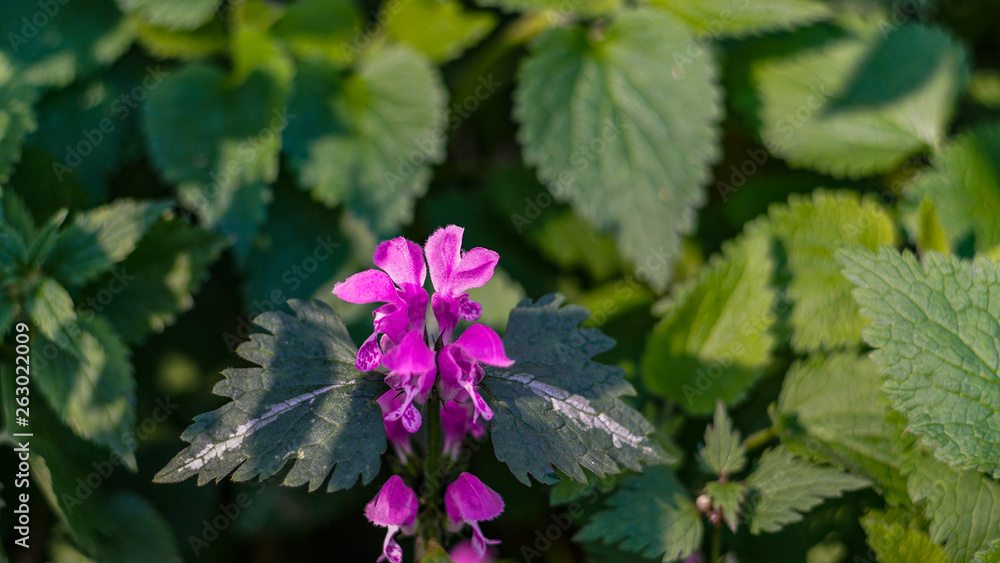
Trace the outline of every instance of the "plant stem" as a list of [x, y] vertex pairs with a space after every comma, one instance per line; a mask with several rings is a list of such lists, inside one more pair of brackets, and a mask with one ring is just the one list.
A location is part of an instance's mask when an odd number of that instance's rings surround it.
[[441, 473], [442, 453], [442, 436], [440, 414], [440, 401], [436, 393], [432, 392], [428, 398], [425, 408], [425, 416], [427, 427], [427, 438], [428, 448], [425, 466], [425, 488], [427, 497], [433, 500], [437, 497], [442, 477]]
[[722, 536], [720, 523], [716, 523], [714, 527], [710, 558], [710, 563], [719, 563], [721, 552], [721, 540]]
[[744, 442], [745, 451], [752, 452], [764, 446], [769, 442], [777, 437], [772, 426], [751, 434]]

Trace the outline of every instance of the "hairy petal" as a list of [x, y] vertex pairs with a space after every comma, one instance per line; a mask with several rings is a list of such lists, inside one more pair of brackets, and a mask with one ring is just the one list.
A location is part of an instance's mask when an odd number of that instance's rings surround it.
[[484, 325], [477, 324], [469, 327], [454, 343], [470, 356], [489, 365], [501, 367], [508, 367], [515, 362], [506, 356], [503, 344], [499, 336], [491, 329]]
[[343, 282], [336, 283], [333, 293], [346, 302], [361, 304], [377, 302], [393, 302], [398, 299], [396, 289], [389, 275], [379, 270], [371, 269], [353, 275]]
[[421, 247], [415, 243], [402, 237], [397, 238], [382, 242], [377, 248], [373, 258], [376, 265], [387, 272], [393, 281], [398, 285], [410, 284], [422, 286], [426, 278], [426, 267]]

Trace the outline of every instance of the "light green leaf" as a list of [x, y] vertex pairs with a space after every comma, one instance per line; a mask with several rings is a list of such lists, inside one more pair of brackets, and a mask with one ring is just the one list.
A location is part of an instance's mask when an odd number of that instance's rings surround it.
[[742, 237], [723, 245], [722, 255], [716, 255], [697, 277], [680, 285], [667, 302], [665, 314], [648, 339], [642, 365], [644, 380], [649, 391], [671, 398], [690, 413], [709, 414], [719, 399], [729, 406], [738, 403], [761, 377], [770, 361], [775, 342], [771, 329], [776, 319], [772, 310], [775, 294], [771, 284], [775, 267], [771, 252], [771, 242], [760, 229], [753, 229]]
[[858, 356], [856, 351], [827, 355], [815, 355], [792, 364], [785, 377], [774, 415], [775, 430], [790, 451], [803, 457], [832, 463], [872, 481], [874, 486], [889, 502], [908, 503], [906, 479], [902, 474], [900, 463], [904, 450], [914, 442], [912, 438], [905, 437], [887, 398], [879, 391], [885, 379], [867, 356]]
[[829, 18], [832, 13], [824, 3], [812, 0], [703, 0], [696, 2], [681, 0], [650, 0], [651, 4], [666, 9], [686, 22], [697, 31], [715, 36], [737, 36], [789, 29], [795, 26], [804, 25]]
[[150, 334], [160, 332], [193, 305], [193, 298], [207, 274], [207, 270], [224, 248], [224, 241], [216, 235], [189, 225], [177, 219], [160, 222], [153, 226], [136, 248], [116, 269], [91, 283], [80, 298], [80, 309], [100, 313], [132, 344], [139, 344]]
[[289, 111], [296, 116], [285, 131], [285, 146], [303, 187], [312, 191], [313, 197], [329, 207], [344, 205], [380, 233], [393, 232], [412, 219], [414, 199], [425, 192], [431, 174], [430, 165], [440, 162], [444, 155], [445, 93], [439, 74], [426, 58], [403, 46], [387, 46], [364, 55], [355, 73], [347, 75], [329, 66], [314, 64], [303, 65], [296, 76], [295, 91], [289, 103]]
[[129, 14], [134, 14], [147, 24], [172, 29], [196, 29], [211, 19], [215, 14], [222, 0], [117, 0], [117, 4], [122, 11]]
[[990, 547], [985, 550], [978, 552], [971, 563], [1000, 563], [1000, 539], [993, 541]]
[[757, 466], [745, 482], [748, 490], [748, 501], [746, 509], [746, 518], [754, 535], [764, 532], [776, 532], [787, 524], [801, 520], [804, 514], [821, 503], [824, 499], [838, 497], [845, 491], [860, 489], [869, 485], [869, 481], [832, 468], [818, 465], [794, 456], [782, 446], [765, 451]]
[[905, 518], [905, 512], [900, 516], [898, 509], [887, 512], [871, 510], [860, 521], [866, 532], [868, 545], [876, 552], [879, 563], [945, 563], [945, 556], [940, 546], [936, 545], [925, 531], [912, 522]]
[[873, 250], [881, 244], [897, 244], [896, 226], [885, 208], [872, 198], [859, 196], [853, 192], [831, 192], [816, 190], [811, 197], [793, 195], [786, 206], [773, 206], [770, 213], [770, 228], [779, 245], [789, 277], [787, 296], [793, 303], [790, 318], [793, 331], [791, 343], [794, 350], [802, 353], [859, 345], [862, 331], [868, 320], [860, 314], [851, 294], [852, 286], [840, 273], [840, 266], [833, 255], [835, 249], [851, 245], [861, 245]]
[[607, 280], [622, 270], [623, 262], [617, 251], [614, 241], [610, 236], [597, 234], [587, 221], [567, 208], [564, 212], [546, 211], [547, 216], [540, 227], [529, 232], [528, 237], [548, 259], [567, 270], [582, 268], [596, 280]]
[[[885, 34], [878, 24], [831, 30], [814, 28], [784, 43], [786, 49], [775, 56], [762, 57], [750, 62], [750, 76], [757, 89], [761, 135], [768, 150], [795, 165], [811, 168], [838, 177], [855, 177], [890, 171], [914, 154], [941, 144], [967, 73], [963, 49], [943, 31], [912, 22], [890, 28]], [[797, 43], [801, 48], [790, 51], [786, 46]]]
[[727, 414], [723, 402], [719, 401], [716, 405], [713, 422], [706, 429], [703, 447], [699, 448], [698, 457], [699, 463], [704, 471], [720, 476], [727, 476], [742, 471], [746, 463], [745, 453], [739, 431], [734, 429], [731, 421]]
[[701, 188], [709, 176], [709, 164], [718, 156], [716, 124], [721, 112], [715, 65], [707, 51], [680, 61], [674, 59], [696, 41], [694, 35], [663, 12], [630, 9], [618, 12], [603, 28], [562, 27], [549, 30], [533, 44], [530, 55], [520, 69], [515, 108], [525, 160], [537, 167], [539, 176], [557, 198], [569, 201], [578, 213], [603, 230], [614, 232], [621, 252], [636, 265], [642, 279], [660, 290], [665, 290], [684, 235], [694, 230], [695, 210], [705, 199]]
[[545, 15], [552, 20], [573, 15], [592, 16], [611, 13], [617, 10], [622, 3], [622, 0], [576, 0], [568, 3], [562, 0], [478, 0], [478, 3], [484, 6], [495, 6], [507, 11], [551, 12]]
[[[916, 212], [914, 230], [917, 245], [921, 253], [932, 250], [944, 254], [950, 254], [951, 250], [948, 237], [941, 223], [940, 217], [936, 210], [934, 205], [929, 199], [924, 198]], [[954, 199], [953, 195], [948, 199]]]
[[529, 475], [546, 484], [557, 483], [556, 469], [580, 482], [588, 482], [584, 468], [599, 477], [620, 472], [624, 468], [640, 471], [643, 465], [664, 462], [668, 456], [649, 435], [655, 429], [643, 416], [621, 400], [621, 396], [635, 394], [632, 386], [624, 380], [624, 370], [592, 362], [592, 356], [609, 349], [614, 342], [596, 329], [581, 329], [577, 327], [590, 313], [580, 306], [565, 305], [563, 296], [549, 295], [532, 304], [527, 299], [511, 312], [504, 338], [505, 352], [516, 364], [507, 368], [487, 368], [481, 384], [495, 413], [490, 430], [495, 454], [522, 483], [530, 484]]
[[192, 444], [177, 455], [155, 476], [155, 482], [178, 482], [198, 474], [198, 484], [230, 476], [236, 481], [270, 477], [282, 469], [290, 459], [294, 461], [282, 484], [289, 486], [308, 485], [311, 492], [329, 479], [328, 492], [352, 487], [360, 476], [364, 484], [377, 477], [386, 442], [381, 410], [374, 400], [387, 389], [380, 374], [359, 372], [354, 366], [357, 350], [339, 317], [324, 303], [293, 300], [288, 302], [296, 317], [280, 312], [264, 313], [253, 321], [268, 332], [254, 334], [236, 350], [240, 357], [260, 367], [225, 370], [225, 379], [216, 385], [214, 393], [234, 400], [214, 411], [200, 415], [181, 437]]
[[1000, 353], [996, 347], [1000, 335], [1000, 300], [995, 299], [1000, 287], [1000, 265], [982, 256], [969, 264], [954, 256], [946, 257], [934, 252], [927, 253], [921, 265], [910, 252], [903, 254], [883, 246], [877, 256], [866, 249], [849, 249], [839, 254], [846, 275], [858, 288], [854, 293], [864, 315], [872, 319], [863, 337], [875, 350], [870, 356], [888, 377], [883, 389], [892, 400], [895, 408], [907, 418], [907, 429], [935, 448], [935, 457], [960, 468], [977, 468], [1000, 477]]
[[930, 453], [911, 452], [904, 459], [904, 472], [908, 473], [908, 487], [912, 500], [916, 503], [925, 503], [925, 515], [930, 521], [930, 536], [935, 543], [943, 544], [947, 563], [966, 563], [979, 551], [987, 548], [1000, 537], [1000, 529], [996, 525], [1000, 520], [1000, 484], [975, 471], [956, 469], [934, 459]]
[[113, 203], [80, 213], [75, 216], [72, 224], [61, 232], [50, 255], [45, 263], [45, 268], [56, 279], [70, 286], [82, 284], [111, 269], [130, 254], [149, 228], [174, 205], [171, 201], [139, 201], [128, 199], [119, 199]]
[[720, 511], [723, 518], [731, 530], [735, 533], [739, 524], [740, 508], [748, 490], [743, 482], [723, 482], [713, 481], [706, 484], [705, 494], [709, 496], [712, 501], [712, 506]]
[[145, 131], [153, 159], [165, 180], [178, 184], [178, 192], [183, 205], [195, 211], [204, 224], [234, 239], [236, 256], [245, 263], [270, 201], [270, 183], [276, 179], [282, 131], [292, 116], [279, 110], [284, 95], [280, 86], [264, 72], [254, 72], [241, 84], [234, 86], [224, 73], [216, 68], [197, 63], [184, 66], [164, 80], [160, 86], [151, 92], [145, 106]]
[[[305, 60], [319, 58], [338, 66], [345, 66], [356, 59], [358, 55], [370, 40], [363, 29], [364, 23], [356, 7], [350, 0], [299, 0], [288, 6], [280, 21], [276, 22], [271, 31], [274, 36], [286, 41], [291, 51], [298, 57]], [[393, 4], [398, 11], [400, 4]]]
[[464, 9], [461, 3], [455, 0], [400, 0], [395, 12], [386, 22], [385, 31], [390, 37], [407, 44], [424, 53], [434, 61], [440, 63], [456, 58], [466, 49], [476, 44], [496, 26], [498, 18], [491, 12], [471, 12]]
[[663, 562], [677, 561], [688, 556], [700, 547], [703, 533], [702, 517], [684, 487], [665, 466], [649, 467], [644, 473], [626, 478], [617, 492], [608, 499], [609, 509], [594, 515], [575, 537], [576, 541], [602, 540], [609, 544], [620, 542], [619, 547], [625, 550], [637, 552], [648, 558], [662, 558]]
[[32, 366], [45, 376], [34, 379], [42, 394], [62, 421], [81, 437], [108, 448], [120, 456], [131, 469], [135, 470], [135, 440], [130, 438], [135, 419], [136, 385], [130, 360], [130, 351], [106, 321], [90, 312], [78, 321], [81, 359], [59, 351], [42, 335], [32, 348]]
[[908, 194], [918, 200], [927, 199], [933, 204], [940, 217], [941, 225], [949, 236], [950, 242], [956, 245], [971, 235], [975, 236], [975, 249], [986, 250], [1000, 244], [1000, 147], [1000, 125], [994, 123], [979, 126], [963, 133], [946, 146], [942, 152], [935, 157], [933, 168], [920, 175], [908, 188]]
[[79, 335], [79, 329], [72, 299], [63, 287], [57, 282], [49, 278], [42, 278], [32, 292], [27, 298], [26, 311], [31, 320], [45, 338], [54, 343], [60, 348], [69, 352], [82, 359], [83, 353], [80, 346]]
[[226, 28], [220, 19], [212, 19], [204, 25], [194, 30], [174, 30], [147, 24], [133, 15], [129, 19], [131, 24], [135, 27], [136, 41], [152, 55], [159, 58], [196, 59], [220, 54], [226, 50], [227, 46]]
[[20, 158], [22, 145], [27, 135], [38, 126], [33, 108], [39, 97], [38, 93], [34, 87], [24, 83], [16, 68], [3, 51], [0, 51], [0, 183], [6, 183]]

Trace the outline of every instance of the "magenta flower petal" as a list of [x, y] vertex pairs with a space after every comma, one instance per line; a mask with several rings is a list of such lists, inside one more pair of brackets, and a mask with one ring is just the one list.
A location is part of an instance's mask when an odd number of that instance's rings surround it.
[[396, 289], [389, 275], [379, 270], [371, 269], [353, 275], [343, 282], [337, 283], [332, 292], [343, 300], [351, 303], [360, 304], [378, 302], [393, 302], [398, 300]]
[[469, 289], [481, 287], [487, 283], [492, 277], [496, 266], [499, 260], [499, 255], [495, 252], [481, 247], [477, 247], [470, 250], [463, 255], [458, 265], [452, 272], [451, 281], [452, 290], [456, 293], [464, 292]]
[[425, 253], [427, 257], [432, 283], [436, 291], [449, 295], [456, 296], [470, 289], [484, 285], [492, 276], [500, 256], [494, 251], [477, 247], [463, 254], [461, 250], [464, 229], [452, 225], [438, 230], [429, 237], [425, 245]]
[[468, 541], [463, 541], [451, 549], [449, 555], [454, 563], [491, 563], [497, 559], [496, 548], [489, 548], [485, 554], [480, 555], [476, 552], [472, 542]]
[[500, 495], [485, 485], [476, 477], [468, 473], [462, 473], [448, 488], [445, 495], [446, 510], [449, 518], [456, 527], [467, 523], [473, 530], [473, 546], [476, 553], [481, 557], [485, 554], [487, 545], [500, 543], [498, 541], [485, 538], [480, 529], [479, 522], [494, 519], [504, 511], [504, 504]]
[[387, 528], [387, 532], [383, 545], [383, 557], [393, 563], [400, 563], [402, 559], [402, 549], [394, 539], [394, 535], [402, 528], [412, 527], [415, 522], [418, 508], [418, 501], [415, 492], [403, 482], [402, 478], [395, 475], [390, 477], [373, 500], [365, 507], [365, 515], [375, 525]]
[[422, 286], [426, 279], [426, 267], [421, 247], [415, 243], [402, 237], [397, 238], [382, 242], [376, 249], [373, 259], [375, 264], [387, 273], [395, 283], [401, 287], [408, 284]]
[[475, 438], [480, 438], [486, 433], [483, 423], [474, 420], [474, 408], [472, 403], [467, 401], [445, 401], [440, 408], [441, 420], [444, 437], [444, 452], [456, 460], [459, 456], [459, 449], [466, 436], [471, 433]]
[[489, 365], [501, 367], [508, 367], [515, 362], [506, 356], [502, 341], [494, 331], [485, 325], [476, 324], [469, 327], [454, 343], [473, 358]]
[[412, 452], [411, 439], [411, 433], [404, 428], [402, 422], [385, 420], [385, 416], [389, 413], [399, 408], [402, 402], [399, 398], [399, 393], [395, 390], [389, 390], [378, 398], [377, 402], [382, 410], [385, 428], [388, 440], [396, 450], [400, 457], [404, 459]]
[[383, 362], [387, 368], [397, 373], [410, 375], [427, 371], [435, 368], [435, 359], [433, 353], [424, 341], [421, 331], [412, 330], [395, 346], [386, 353]]
[[417, 400], [423, 402], [433, 385], [437, 369], [434, 354], [423, 340], [422, 331], [414, 330], [408, 333], [399, 344], [388, 350], [382, 363], [391, 370], [386, 380], [387, 384], [404, 392], [404, 398], [398, 408], [384, 416], [386, 423], [401, 421], [404, 428], [409, 432], [413, 433], [420, 429], [423, 417], [413, 404]]
[[355, 366], [360, 371], [373, 371], [381, 364], [383, 356], [376, 339], [377, 333], [372, 333], [366, 341], [362, 344], [356, 357]]

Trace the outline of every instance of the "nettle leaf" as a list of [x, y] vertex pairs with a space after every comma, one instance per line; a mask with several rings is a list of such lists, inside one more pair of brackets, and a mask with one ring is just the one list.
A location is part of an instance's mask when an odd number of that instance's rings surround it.
[[753, 229], [738, 240], [724, 244], [721, 255], [716, 255], [697, 277], [680, 285], [669, 299], [664, 316], [648, 338], [642, 365], [644, 381], [649, 391], [672, 399], [690, 413], [710, 414], [719, 399], [729, 406], [738, 403], [761, 377], [770, 361], [775, 339], [771, 331], [776, 318], [771, 309], [776, 295], [771, 283], [775, 270], [770, 241], [760, 229]]
[[172, 29], [194, 29], [204, 24], [214, 16], [222, 0], [117, 0], [117, 4], [123, 12], [135, 15], [147, 24]]
[[1000, 540], [995, 540], [988, 549], [978, 552], [973, 559], [972, 563], [1000, 563]]
[[[272, 35], [286, 42], [291, 52], [301, 59], [321, 58], [336, 65], [344, 66], [355, 59], [368, 40], [361, 31], [365, 23], [353, 2], [349, 0], [298, 0], [287, 7], [281, 19], [274, 24], [270, 31]], [[396, 10], [400, 9], [397, 3]]]
[[972, 234], [975, 238], [975, 249], [988, 250], [1000, 244], [1000, 223], [997, 219], [1000, 214], [1000, 125], [994, 123], [977, 127], [962, 134], [945, 147], [943, 151], [935, 157], [933, 168], [920, 175], [908, 188], [908, 193], [918, 201], [925, 199], [930, 201], [938, 213], [941, 223], [951, 243], [956, 245]]
[[709, 496], [712, 502], [712, 506], [719, 509], [723, 518], [731, 530], [735, 533], [739, 524], [740, 508], [747, 492], [746, 484], [739, 482], [723, 482], [713, 481], [706, 484], [705, 494]]
[[[943, 31], [911, 22], [885, 30], [879, 23], [834, 29], [812, 28], [786, 41], [783, 52], [751, 60], [749, 70], [759, 98], [760, 135], [770, 151], [797, 166], [803, 166], [838, 177], [855, 177], [891, 171], [912, 155], [942, 142], [967, 72], [963, 48]], [[788, 50], [789, 41], [801, 48]]]
[[383, 47], [363, 54], [354, 73], [347, 74], [329, 65], [305, 64], [299, 67], [288, 109], [295, 117], [285, 131], [284, 144], [300, 182], [319, 201], [329, 207], [343, 205], [370, 224], [377, 233], [390, 233], [412, 219], [414, 199], [425, 192], [431, 174], [430, 165], [441, 162], [444, 156], [446, 94], [439, 74], [428, 59], [407, 47], [397, 45]]
[[567, 3], [561, 0], [477, 0], [482, 6], [495, 6], [507, 11], [521, 11], [538, 12], [549, 11], [553, 12], [552, 18], [556, 18], [570, 14], [588, 16], [592, 16], [611, 13], [616, 11], [622, 3], [622, 0], [577, 0], [571, 3]]
[[221, 19], [212, 19], [204, 25], [196, 29], [190, 30], [174, 30], [148, 24], [133, 15], [130, 19], [135, 28], [136, 40], [151, 55], [158, 58], [173, 58], [187, 60], [209, 57], [223, 53], [227, 47], [226, 29]]
[[165, 180], [177, 184], [182, 204], [196, 213], [204, 225], [234, 239], [236, 256], [245, 264], [256, 234], [266, 217], [267, 207], [271, 200], [270, 183], [276, 179], [282, 131], [292, 116], [280, 110], [284, 95], [281, 85], [265, 72], [254, 72], [237, 85], [219, 69], [199, 63], [183, 66], [150, 92], [145, 107], [144, 128], [154, 162]]
[[690, 555], [700, 547], [703, 533], [702, 517], [686, 490], [667, 467], [649, 467], [643, 474], [630, 476], [623, 481], [621, 487], [607, 501], [610, 508], [594, 515], [575, 537], [576, 541], [602, 540], [609, 544], [619, 543], [621, 549], [637, 552], [648, 558], [662, 558], [663, 562], [677, 561]]
[[875, 488], [891, 502], [904, 503], [908, 501], [905, 476], [900, 472], [903, 453], [914, 439], [905, 437], [887, 398], [879, 391], [885, 379], [871, 360], [852, 351], [828, 355], [816, 355], [795, 362], [787, 371], [774, 415], [775, 430], [789, 451], [804, 457], [832, 463], [872, 481]]
[[692, 33], [665, 13], [646, 9], [617, 11], [605, 28], [562, 27], [549, 30], [535, 42], [519, 73], [515, 109], [525, 160], [537, 167], [539, 176], [557, 198], [569, 201], [577, 212], [603, 230], [613, 231], [622, 253], [636, 265], [643, 279], [661, 291], [666, 288], [683, 236], [694, 229], [696, 210], [705, 200], [701, 188], [709, 176], [709, 165], [718, 156], [716, 125], [722, 111], [714, 61], [706, 50], [691, 58], [675, 58], [697, 40]]
[[26, 303], [26, 312], [41, 334], [60, 348], [82, 358], [83, 356], [80, 345], [76, 323], [77, 319], [72, 299], [63, 287], [57, 282], [49, 278], [43, 278], [37, 284], [33, 291], [28, 295]]
[[460, 2], [453, 0], [401, 0], [397, 10], [385, 25], [385, 32], [396, 40], [407, 44], [424, 53], [434, 61], [440, 63], [456, 58], [466, 49], [476, 44], [496, 26], [498, 19], [493, 13], [466, 11]]
[[[116, 61], [130, 46], [132, 39], [131, 29], [125, 24], [120, 11], [110, 2], [103, 0], [85, 0], [69, 2], [58, 2], [58, 6], [51, 6], [52, 14], [46, 11], [36, 2], [24, 2], [20, 0], [0, 0], [0, 12], [5, 16], [0, 22], [0, 37], [4, 38], [8, 55], [23, 69], [22, 76], [27, 83], [43, 86], [64, 86]], [[80, 21], [86, 21], [88, 25], [80, 25]]]
[[804, 514], [828, 498], [838, 497], [845, 491], [860, 489], [869, 485], [868, 481], [833, 468], [818, 465], [794, 456], [783, 447], [779, 446], [765, 451], [756, 467], [745, 482], [748, 490], [748, 502], [746, 508], [746, 518], [754, 535], [764, 532], [776, 532], [786, 525], [801, 520]]
[[127, 199], [119, 199], [113, 203], [80, 213], [75, 216], [72, 224], [60, 233], [44, 266], [54, 278], [68, 285], [80, 285], [110, 270], [132, 252], [139, 241], [151, 226], [174, 205], [169, 201], [138, 201]]
[[620, 472], [623, 467], [639, 472], [643, 465], [666, 462], [669, 455], [648, 435], [655, 429], [641, 414], [623, 402], [620, 396], [635, 394], [632, 386], [625, 381], [622, 369], [592, 362], [592, 356], [612, 348], [613, 341], [596, 329], [581, 329], [577, 326], [590, 316], [584, 307], [565, 305], [563, 296], [549, 295], [532, 304], [529, 300], [522, 301], [510, 314], [504, 338], [505, 352], [516, 363], [508, 368], [486, 368], [481, 385], [486, 391], [495, 416], [491, 424], [491, 437], [496, 457], [505, 463], [518, 480], [530, 485], [529, 474], [542, 483], [555, 484], [559, 479], [555, 469], [582, 483], [588, 482], [584, 469], [600, 477]]
[[772, 206], [769, 216], [770, 230], [778, 243], [788, 277], [787, 296], [793, 303], [790, 318], [792, 329], [791, 345], [796, 352], [805, 353], [858, 345], [861, 341], [861, 330], [869, 321], [860, 314], [851, 292], [854, 286], [840, 274], [840, 265], [834, 255], [835, 249], [858, 244], [873, 250], [882, 244], [897, 244], [897, 229], [887, 210], [875, 200], [849, 191], [831, 192], [817, 190], [810, 196], [793, 195], [786, 206]]
[[81, 309], [99, 313], [111, 322], [130, 344], [139, 344], [150, 334], [160, 332], [175, 321], [176, 317], [193, 306], [193, 297], [206, 277], [209, 267], [217, 258], [225, 246], [225, 241], [217, 235], [189, 225], [178, 219], [162, 221], [152, 227], [133, 252], [112, 271], [90, 283], [79, 300]]
[[826, 19], [831, 16], [831, 10], [824, 4], [814, 0], [771, 0], [734, 2], [730, 0], [705, 0], [697, 2], [686, 2], [682, 0], [649, 0], [651, 4], [665, 9], [676, 15], [698, 31], [716, 36], [741, 36], [779, 30], [784, 30]]
[[734, 430], [732, 422], [726, 412], [724, 405], [720, 400], [716, 406], [713, 423], [706, 428], [704, 444], [698, 451], [698, 462], [704, 471], [717, 475], [729, 475], [742, 471], [746, 463], [745, 450], [738, 430]]
[[213, 412], [199, 415], [181, 437], [192, 444], [172, 459], [155, 477], [156, 482], [178, 482], [197, 474], [199, 484], [231, 476], [236, 481], [270, 477], [294, 460], [282, 484], [290, 486], [308, 485], [310, 492], [320, 487], [329, 477], [328, 492], [352, 487], [360, 477], [364, 484], [377, 477], [386, 443], [381, 411], [375, 400], [386, 389], [380, 374], [359, 372], [353, 365], [357, 351], [340, 317], [322, 302], [288, 301], [295, 317], [282, 312], [267, 312], [254, 319], [254, 323], [268, 332], [255, 334], [236, 349], [238, 356], [260, 367], [225, 370], [225, 379], [216, 385], [214, 393], [234, 400]]
[[0, 182], [6, 183], [21, 157], [21, 149], [26, 136], [38, 126], [33, 108], [39, 97], [37, 90], [23, 81], [18, 72], [4, 52], [0, 51], [0, 124]]
[[888, 377], [883, 389], [892, 400], [895, 408], [907, 418], [907, 429], [935, 448], [935, 457], [961, 468], [977, 468], [1000, 477], [1000, 349], [1000, 302], [995, 297], [1000, 288], [1000, 265], [982, 256], [969, 264], [954, 256], [946, 257], [934, 252], [927, 253], [921, 265], [910, 252], [903, 254], [884, 246], [877, 255], [865, 249], [852, 249], [839, 253], [845, 275], [858, 287], [855, 296], [864, 314], [873, 320], [864, 333], [865, 340], [876, 349], [870, 356]]
[[120, 337], [106, 321], [90, 313], [78, 319], [74, 326], [81, 351], [81, 358], [60, 352], [46, 337], [39, 335], [32, 349], [32, 366], [46, 375], [35, 380], [41, 392], [60, 419], [78, 435], [110, 449], [121, 457], [129, 468], [135, 470], [135, 441], [130, 439], [132, 427], [135, 423], [136, 385], [130, 360], [130, 351]]
[[927, 532], [922, 529], [911, 519], [906, 517], [906, 513], [899, 510], [891, 510], [887, 512], [871, 510], [861, 519], [861, 523], [866, 532], [868, 545], [874, 550], [880, 563], [909, 563], [918, 561], [922, 563], [945, 563], [946, 559], [941, 547], [933, 542]]
[[924, 503], [925, 516], [930, 520], [930, 537], [936, 544], [943, 544], [947, 563], [964, 563], [970, 560], [976, 552], [987, 548], [1000, 537], [1000, 529], [996, 524], [1000, 519], [1000, 483], [985, 476], [977, 471], [956, 469], [934, 459], [930, 453], [911, 452], [904, 459], [904, 472], [908, 473], [908, 490], [914, 503]]

